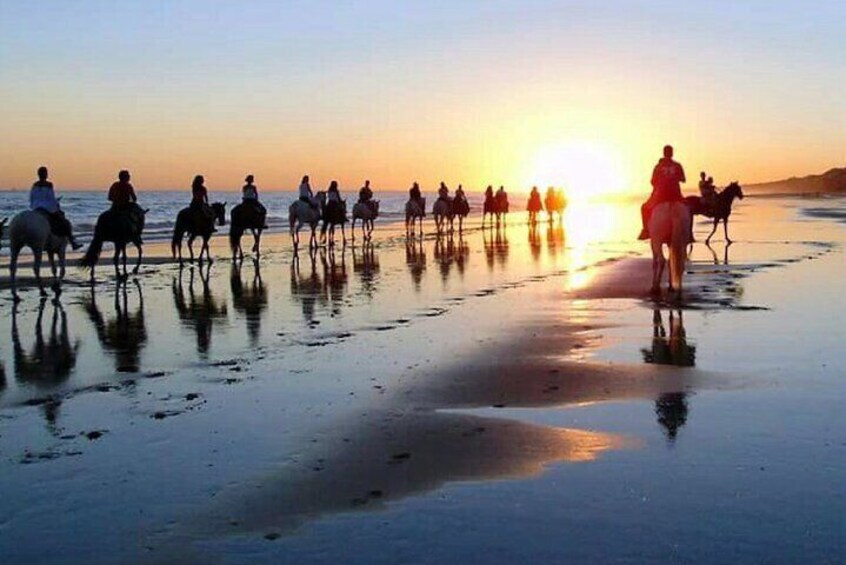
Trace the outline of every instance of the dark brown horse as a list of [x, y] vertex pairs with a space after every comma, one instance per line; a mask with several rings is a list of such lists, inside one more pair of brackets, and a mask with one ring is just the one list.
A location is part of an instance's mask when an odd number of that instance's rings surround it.
[[[707, 245], [716, 231], [720, 221], [723, 221], [725, 238], [727, 243], [733, 243], [728, 234], [728, 221], [731, 214], [732, 205], [735, 198], [742, 199], [744, 197], [741, 186], [735, 181], [715, 196], [713, 207], [706, 206], [701, 197], [697, 196], [686, 197], [684, 201], [690, 210], [692, 215], [703, 215], [713, 219], [713, 228], [706, 240]], [[692, 233], [691, 240], [693, 240]]]
[[215, 224], [222, 226], [226, 224], [225, 203], [216, 202], [210, 205], [213, 215], [207, 215], [205, 211], [195, 207], [186, 207], [179, 212], [175, 223], [171, 245], [173, 256], [178, 258], [180, 264], [182, 264], [182, 239], [187, 234], [188, 238], [187, 245], [190, 255], [190, 261], [193, 262], [194, 258], [193, 245], [194, 239], [198, 236], [202, 238], [203, 242], [197, 261], [202, 265], [204, 252], [209, 262], [211, 261], [208, 242], [215, 229]]
[[260, 254], [260, 243], [262, 232], [266, 226], [266, 212], [262, 211], [258, 206], [248, 202], [244, 202], [233, 207], [230, 213], [230, 227], [229, 236], [233, 262], [237, 259], [243, 260], [244, 256], [240, 241], [243, 234], [248, 230], [252, 233], [254, 240], [252, 251], [257, 259]]
[[[91, 244], [80, 262], [80, 267], [90, 269], [90, 280], [94, 281], [94, 273], [104, 242], [114, 242], [114, 257], [113, 261], [117, 278], [127, 278], [126, 261], [127, 263], [126, 248], [129, 243], [134, 244], [138, 251], [138, 258], [132, 274], [137, 274], [142, 260], [142, 241], [141, 236], [144, 228], [146, 209], [142, 209], [137, 204], [133, 204], [124, 210], [113, 208], [102, 213], [98, 218]], [[122, 258], [123, 272], [118, 268]]]

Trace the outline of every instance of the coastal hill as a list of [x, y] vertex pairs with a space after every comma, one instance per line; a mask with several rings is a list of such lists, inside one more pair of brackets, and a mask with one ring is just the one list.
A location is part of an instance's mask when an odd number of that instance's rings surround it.
[[846, 167], [831, 169], [822, 174], [799, 177], [792, 177], [788, 179], [744, 186], [744, 191], [763, 193], [799, 194], [818, 193], [846, 193]]

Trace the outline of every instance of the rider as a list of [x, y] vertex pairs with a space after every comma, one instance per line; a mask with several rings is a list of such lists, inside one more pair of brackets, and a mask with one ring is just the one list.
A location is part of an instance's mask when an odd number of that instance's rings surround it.
[[538, 212], [543, 210], [540, 194], [537, 186], [533, 186], [530, 193], [527, 209], [530, 213], [533, 212]]
[[30, 209], [44, 213], [50, 225], [51, 232], [58, 237], [67, 237], [73, 249], [76, 250], [82, 247], [73, 236], [71, 224], [60, 209], [59, 204], [54, 192], [53, 184], [48, 179], [48, 169], [42, 165], [37, 171], [38, 179], [32, 186], [30, 193]]
[[[242, 203], [253, 206], [260, 215], [266, 218], [267, 211], [265, 206], [259, 202], [257, 188], [254, 184], [254, 175], [250, 174], [245, 177], [246, 184], [242, 187]], [[264, 227], [266, 230], [268, 226], [265, 223]]]
[[651, 181], [653, 188], [651, 195], [641, 208], [643, 228], [638, 238], [642, 240], [649, 239], [648, 222], [653, 208], [659, 203], [668, 202], [683, 201], [680, 184], [686, 182], [685, 174], [682, 166], [677, 162], [673, 160], [673, 147], [667, 144], [663, 150], [663, 156], [654, 168]]
[[699, 189], [703, 205], [707, 209], [712, 209], [715, 200], [716, 194], [713, 177], [706, 177], [706, 173], [704, 171], [700, 173]]
[[467, 200], [465, 193], [461, 184], [459, 184], [455, 192], [454, 200], [458, 201], [462, 201], [466, 202]]
[[425, 212], [422, 194], [418, 183], [415, 181], [409, 191], [409, 197], [411, 201], [416, 203], [425, 214]]
[[114, 182], [109, 189], [108, 199], [112, 204], [112, 210], [127, 211], [132, 204], [137, 202], [137, 198], [133, 187], [130, 183], [130, 173], [126, 170], [121, 170], [118, 175], [118, 181]]
[[365, 180], [364, 186], [360, 188], [359, 195], [359, 202], [367, 206], [372, 211], [374, 211], [373, 192], [370, 186], [370, 180]]
[[[208, 196], [208, 192], [204, 184], [204, 177], [201, 175], [196, 175], [192, 183], [192, 199], [190, 205], [191, 210], [201, 212], [209, 218], [213, 223], [214, 217], [214, 213], [209, 204]], [[213, 225], [212, 231], [216, 231], [216, 229]]]
[[309, 204], [312, 208], [317, 209], [318, 205], [316, 201], [312, 190], [310, 186], [310, 180], [308, 175], [304, 175], [302, 179], [301, 183], [299, 187], [299, 200]]
[[504, 186], [500, 186], [496, 194], [496, 201], [498, 209], [502, 212], [507, 212], [508, 204], [508, 197], [506, 192]]
[[445, 183], [441, 181], [438, 193], [438, 200], [441, 200], [449, 204], [452, 200], [449, 196], [449, 190]]

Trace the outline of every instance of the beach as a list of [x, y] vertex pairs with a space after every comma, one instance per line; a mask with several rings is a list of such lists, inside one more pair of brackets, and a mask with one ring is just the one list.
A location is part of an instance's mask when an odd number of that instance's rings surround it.
[[371, 563], [683, 561], [838, 562], [846, 549], [842, 479], [846, 456], [842, 338], [844, 254], [843, 198], [746, 197], [731, 219], [732, 246], [719, 237], [705, 247], [709, 224], [698, 222], [681, 302], [650, 298], [651, 259], [647, 243], [634, 241], [640, 226], [636, 202], [571, 203], [562, 221], [527, 225], [525, 213], [510, 214], [505, 225], [482, 227], [477, 213], [461, 235], [437, 237], [429, 217], [424, 238], [408, 238], [402, 225], [379, 221], [373, 240], [294, 254], [287, 233], [266, 234], [260, 262], [231, 263], [224, 227], [212, 240], [213, 265], [176, 265], [165, 242], [150, 241], [139, 276], [116, 282], [105, 250], [94, 286], [73, 267], [59, 300], [41, 301], [27, 277], [18, 306], [10, 299], [5, 256], [0, 267], [0, 561], [240, 563], [319, 562]]

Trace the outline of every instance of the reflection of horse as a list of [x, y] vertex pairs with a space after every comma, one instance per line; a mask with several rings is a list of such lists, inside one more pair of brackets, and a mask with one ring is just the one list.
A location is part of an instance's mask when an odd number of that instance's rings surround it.
[[144, 310], [143, 294], [139, 281], [134, 281], [138, 296], [138, 305], [134, 313], [130, 311], [128, 301], [128, 290], [126, 282], [118, 282], [115, 287], [114, 300], [115, 317], [106, 321], [96, 302], [96, 294], [93, 288], [88, 299], [84, 302], [83, 306], [95, 328], [99, 342], [104, 350], [112, 353], [115, 357], [116, 369], [121, 372], [138, 372], [140, 367], [140, 353], [147, 341], [147, 335]]
[[[20, 382], [34, 385], [39, 388], [50, 389], [56, 387], [66, 381], [75, 367], [77, 355], [80, 345], [79, 341], [72, 344], [69, 338], [67, 316], [61, 304], [57, 301], [53, 301], [53, 313], [49, 339], [45, 341], [43, 333], [43, 318], [46, 302], [41, 300], [35, 324], [35, 340], [31, 350], [25, 351], [21, 341], [18, 323], [18, 307], [16, 303], [12, 309], [12, 337], [16, 379]], [[60, 400], [51, 400], [43, 406], [48, 425], [53, 432], [57, 432], [55, 426]]]
[[235, 310], [243, 314], [246, 319], [247, 332], [249, 336], [251, 345], [255, 347], [260, 337], [261, 319], [268, 305], [268, 293], [261, 276], [259, 263], [256, 259], [253, 263], [254, 269], [251, 284], [246, 287], [241, 276], [242, 262], [233, 262], [230, 274], [230, 286]]
[[291, 297], [301, 303], [303, 316], [306, 321], [310, 323], [314, 321], [315, 315], [316, 305], [322, 294], [323, 284], [316, 267], [316, 251], [309, 253], [311, 267], [310, 276], [304, 277], [300, 272], [300, 258], [296, 254], [292, 260], [290, 273], [291, 289]]
[[[695, 367], [696, 347], [688, 344], [683, 322], [683, 315], [680, 310], [676, 313], [670, 311], [669, 321], [670, 331], [668, 337], [660, 311], [656, 309], [653, 313], [653, 334], [651, 347], [641, 349], [645, 363], [651, 363], [684, 367]], [[668, 440], [672, 442], [677, 437], [678, 431], [687, 421], [688, 409], [685, 392], [668, 392], [660, 395], [655, 403], [655, 411], [659, 422], [665, 430]]]
[[325, 203], [325, 192], [319, 191], [316, 198], [318, 203], [317, 208], [302, 200], [298, 200], [292, 203], [289, 208], [289, 221], [290, 233], [293, 241], [295, 254], [298, 250], [299, 246], [299, 231], [306, 225], [310, 227], [311, 232], [309, 242], [309, 249], [313, 249], [317, 247], [316, 229], [321, 220], [323, 203]]
[[498, 224], [495, 226], [489, 226], [487, 230], [483, 230], [483, 242], [485, 250], [486, 259], [489, 270], [493, 270], [494, 266], [498, 263], [500, 267], [506, 267], [509, 253], [509, 244], [507, 236], [507, 231]]
[[252, 251], [258, 259], [260, 252], [260, 244], [261, 236], [266, 224], [266, 212], [263, 212], [254, 202], [246, 201], [233, 207], [230, 213], [230, 229], [229, 234], [230, 246], [234, 262], [237, 259], [243, 260], [244, 254], [241, 245], [241, 239], [244, 232], [248, 230], [252, 233], [254, 240]]
[[331, 314], [336, 315], [340, 314], [342, 305], [348, 282], [348, 278], [346, 270], [345, 253], [341, 251], [340, 258], [340, 262], [337, 261], [335, 250], [330, 248], [328, 253], [321, 252], [321, 261], [324, 272], [324, 296], [329, 298], [331, 306]]
[[374, 227], [374, 222], [379, 213], [379, 200], [372, 200], [368, 202], [358, 202], [353, 206], [352, 213], [352, 239], [355, 240], [355, 226], [356, 220], [361, 220], [362, 237], [367, 240], [371, 238]]
[[419, 228], [419, 232], [422, 236], [423, 230], [423, 219], [425, 216], [425, 211], [426, 199], [422, 197], [419, 201], [410, 199], [407, 202], [405, 208], [405, 219], [406, 233], [413, 235], [415, 234], [415, 222], [417, 222]]
[[423, 275], [426, 269], [427, 259], [426, 252], [422, 240], [416, 239], [406, 239], [406, 264], [409, 270], [416, 293], [420, 291]]
[[[141, 236], [143, 232], [147, 210], [141, 208], [134, 203], [124, 210], [112, 208], [99, 215], [95, 228], [94, 236], [90, 245], [80, 262], [81, 267], [91, 269], [90, 278], [93, 283], [95, 275], [95, 267], [98, 261], [104, 242], [114, 242], [114, 256], [113, 260], [116, 277], [120, 278], [127, 276], [126, 264], [127, 260], [126, 248], [129, 243], [133, 243], [138, 251], [138, 256], [136, 264], [133, 270], [133, 275], [138, 273], [142, 259], [142, 243]], [[123, 273], [120, 272], [119, 265], [122, 258]]]
[[547, 241], [547, 246], [548, 254], [553, 258], [565, 250], [566, 240], [566, 234], [562, 223], [560, 222], [552, 222], [548, 224], [546, 235]]
[[213, 333], [213, 327], [216, 320], [225, 319], [227, 315], [227, 309], [225, 304], [218, 304], [211, 291], [209, 284], [209, 280], [211, 265], [204, 268], [199, 266], [199, 275], [202, 285], [202, 294], [199, 298], [194, 291], [194, 278], [195, 270], [193, 266], [189, 268], [188, 301], [186, 297], [182, 281], [184, 269], [180, 269], [178, 277], [175, 277], [172, 283], [172, 288], [174, 303], [180, 320], [185, 326], [195, 330], [197, 341], [197, 350], [202, 358], [207, 359]]
[[[19, 255], [23, 247], [28, 247], [32, 250], [34, 259], [33, 268], [36, 280], [42, 297], [46, 296], [40, 273], [43, 252], [47, 252], [53, 276], [53, 287], [56, 292], [60, 292], [60, 286], [65, 274], [65, 250], [68, 244], [68, 238], [63, 236], [57, 236], [52, 233], [49, 221], [45, 214], [38, 211], [26, 210], [14, 216], [9, 225], [10, 266], [9, 266], [13, 296], [15, 301], [19, 300], [16, 282], [17, 266]], [[57, 273], [55, 258], [58, 254], [59, 268]]]
[[440, 198], [436, 200], [433, 206], [433, 215], [436, 227], [436, 234], [441, 235], [447, 231], [450, 233], [454, 232], [453, 225], [454, 218], [453, 205], [453, 201]]
[[690, 196], [683, 199], [690, 210], [692, 215], [703, 215], [713, 219], [713, 227], [711, 232], [706, 239], [707, 244], [716, 231], [720, 221], [723, 221], [725, 239], [728, 244], [732, 242], [728, 235], [728, 230], [727, 226], [729, 218], [731, 214], [732, 205], [735, 198], [742, 199], [744, 197], [741, 186], [735, 181], [723, 190], [715, 195], [714, 199], [713, 206], [707, 206], [699, 196]]
[[439, 266], [441, 278], [444, 285], [448, 282], [450, 271], [455, 258], [455, 247], [453, 237], [437, 237], [434, 248], [434, 257]]
[[[711, 253], [714, 265], [718, 265], [721, 264], [716, 251], [711, 246], [707, 241], [705, 246]], [[724, 247], [724, 251], [722, 261], [722, 265], [729, 265], [729, 249], [731, 245], [730, 243], [726, 243]]]
[[537, 262], [540, 260], [542, 249], [542, 241], [537, 224], [535, 223], [530, 223], [528, 233], [528, 237], [531, 255], [534, 261]]
[[375, 251], [375, 246], [371, 243], [364, 243], [361, 248], [361, 253], [357, 255], [356, 246], [352, 246], [353, 271], [359, 276], [364, 294], [369, 298], [373, 298], [377, 284], [380, 267], [378, 255]]
[[660, 292], [660, 284], [665, 266], [667, 262], [664, 256], [663, 247], [665, 243], [669, 248], [669, 280], [668, 289], [671, 293], [675, 292], [680, 298], [686, 258], [686, 250], [690, 231], [691, 215], [686, 205], [681, 202], [663, 202], [654, 207], [648, 226], [653, 257], [653, 268], [652, 291], [655, 295]]
[[187, 233], [188, 237], [187, 245], [190, 255], [190, 262], [194, 261], [193, 242], [197, 236], [201, 237], [203, 242], [198, 257], [198, 262], [202, 264], [204, 251], [209, 263], [211, 260], [208, 242], [215, 229], [215, 224], [222, 226], [226, 224], [225, 203], [216, 202], [210, 205], [212, 215], [207, 214], [205, 210], [195, 207], [188, 207], [183, 209], [178, 213], [174, 228], [171, 246], [173, 256], [178, 258], [180, 264], [182, 264], [182, 239]]

